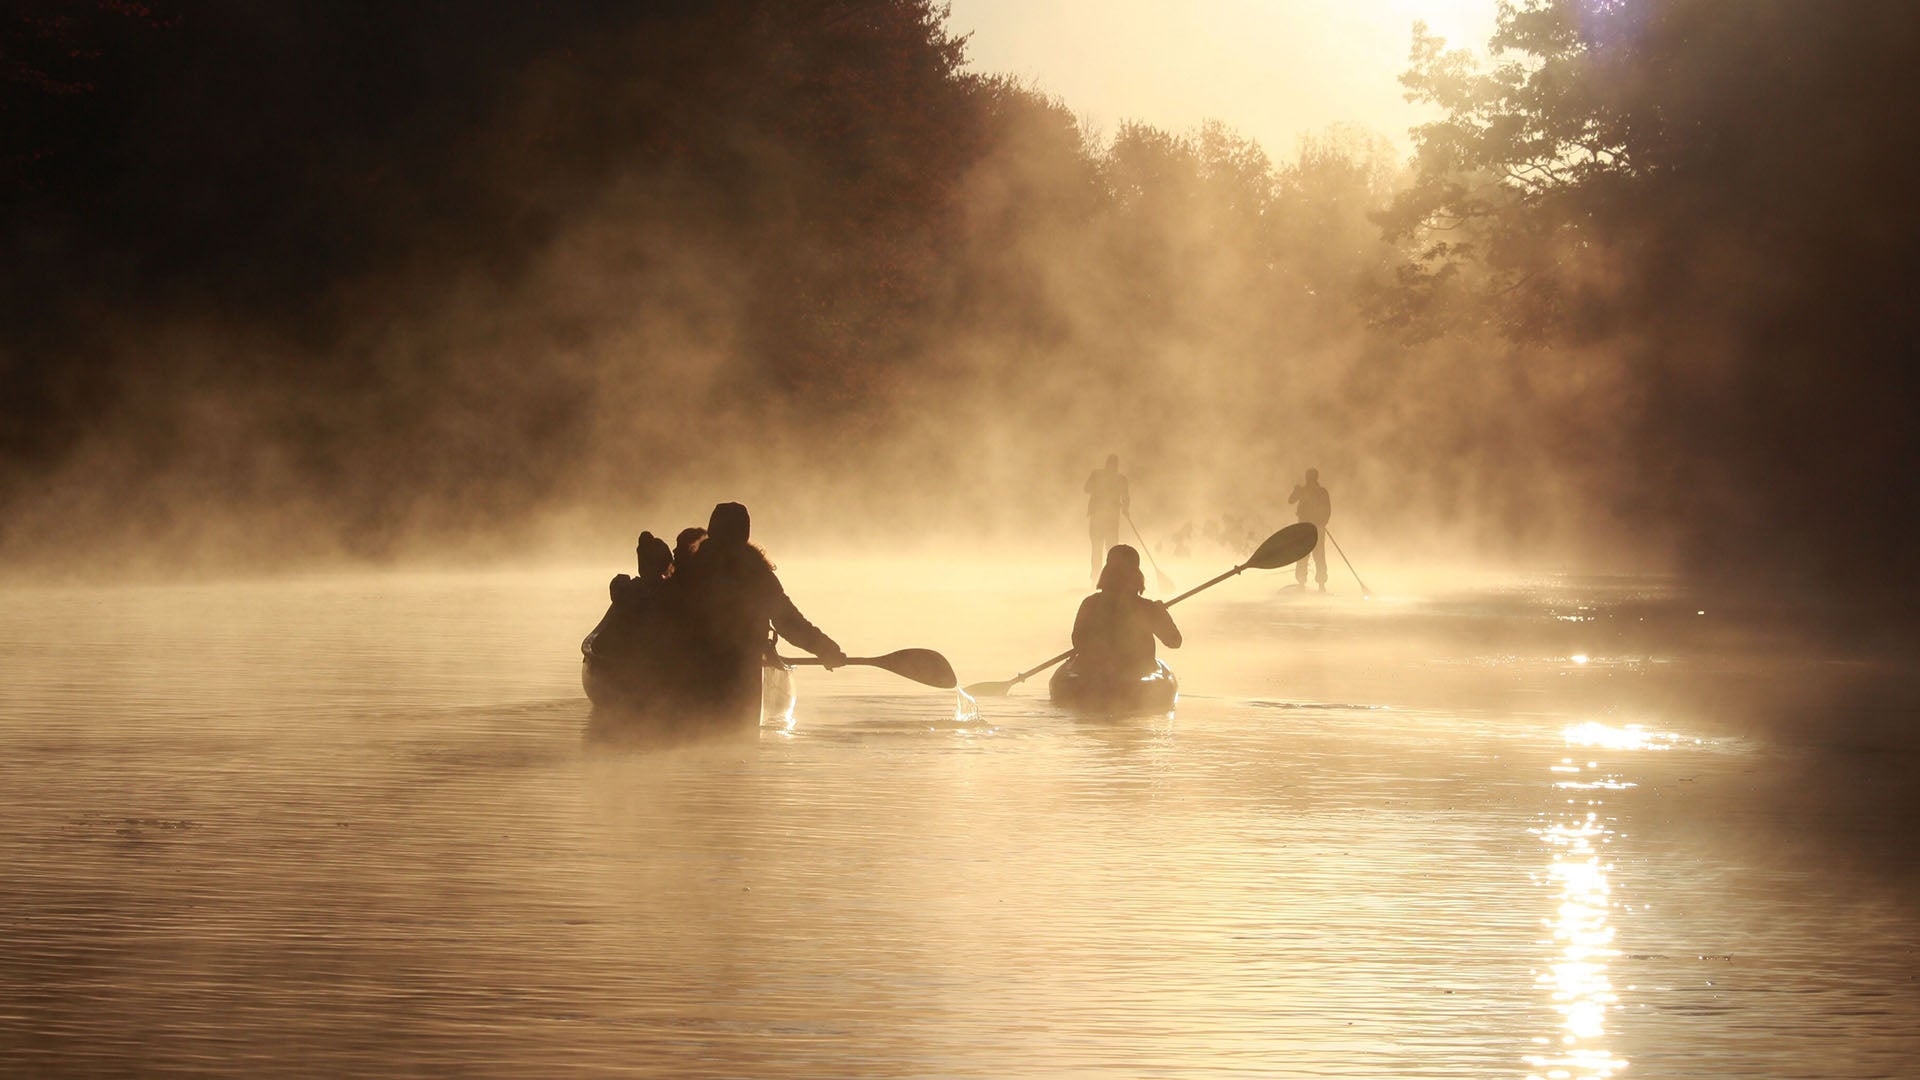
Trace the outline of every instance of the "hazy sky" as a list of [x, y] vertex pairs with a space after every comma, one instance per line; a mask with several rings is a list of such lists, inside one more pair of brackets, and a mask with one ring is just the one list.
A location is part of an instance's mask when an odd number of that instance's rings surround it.
[[950, 29], [971, 36], [968, 54], [975, 70], [1029, 77], [1109, 138], [1120, 121], [1137, 120], [1182, 132], [1213, 118], [1258, 141], [1276, 160], [1292, 157], [1298, 138], [1339, 122], [1361, 122], [1406, 148], [1406, 128], [1425, 119], [1423, 111], [1405, 102], [1396, 77], [1407, 67], [1412, 23], [1422, 18], [1453, 45], [1482, 49], [1493, 28], [1494, 0], [951, 0]]

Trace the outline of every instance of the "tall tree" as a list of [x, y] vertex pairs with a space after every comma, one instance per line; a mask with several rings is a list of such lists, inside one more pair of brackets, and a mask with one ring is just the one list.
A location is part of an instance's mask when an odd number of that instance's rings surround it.
[[1908, 541], [1920, 519], [1914, 485], [1883, 483], [1920, 465], [1913, 425], [1917, 378], [1905, 359], [1917, 329], [1910, 238], [1920, 234], [1920, 162], [1900, 137], [1920, 116], [1908, 79], [1920, 57], [1920, 13], [1904, 5], [1837, 6], [1797, 0], [1502, 0], [1491, 69], [1416, 33], [1409, 93], [1444, 109], [1445, 118], [1418, 131], [1417, 181], [1381, 220], [1407, 252], [1395, 303], [1382, 308], [1387, 320], [1416, 335], [1496, 329], [1507, 338], [1546, 346], [1537, 363], [1564, 363], [1577, 346], [1605, 346], [1637, 389], [1632, 408], [1606, 417], [1633, 433], [1616, 500], [1658, 528], [1671, 528], [1699, 568], [1784, 584], [1810, 583], [1855, 611], [1906, 624], [1920, 588]]

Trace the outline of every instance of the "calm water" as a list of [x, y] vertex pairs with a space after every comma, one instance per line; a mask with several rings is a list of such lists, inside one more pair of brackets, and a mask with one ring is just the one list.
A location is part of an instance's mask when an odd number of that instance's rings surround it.
[[[1814, 746], [1749, 721], [1748, 689], [1807, 659], [1651, 583], [1550, 581], [1325, 599], [1280, 591], [1281, 576], [1243, 577], [1177, 608], [1189, 647], [1169, 655], [1185, 684], [1176, 716], [1087, 721], [1051, 710], [1042, 679], [978, 706], [874, 671], [798, 671], [796, 720], [755, 741], [634, 750], [587, 743], [576, 647], [603, 607], [604, 571], [397, 575], [213, 586], [9, 589], [0, 598], [0, 1075], [849, 1076], [1859, 1077], [1920, 1075], [1919, 914], [1870, 837], [1816, 797], [1782, 808]], [[908, 566], [793, 564], [782, 571], [800, 606], [857, 654], [924, 645], [947, 652], [965, 681], [1005, 678], [1059, 649], [1079, 593], [1042, 574], [995, 574], [993, 590], [916, 585]]]

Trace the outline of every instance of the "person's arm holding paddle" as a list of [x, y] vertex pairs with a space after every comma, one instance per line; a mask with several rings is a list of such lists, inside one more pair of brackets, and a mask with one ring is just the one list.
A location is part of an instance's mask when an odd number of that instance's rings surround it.
[[1163, 644], [1170, 648], [1179, 648], [1183, 642], [1183, 635], [1173, 620], [1165, 602], [1160, 601], [1144, 600], [1150, 609], [1150, 626], [1155, 637]]
[[821, 658], [823, 667], [831, 671], [846, 662], [847, 657], [843, 649], [831, 638], [806, 619], [775, 581], [777, 598], [771, 622], [776, 632], [787, 641]]

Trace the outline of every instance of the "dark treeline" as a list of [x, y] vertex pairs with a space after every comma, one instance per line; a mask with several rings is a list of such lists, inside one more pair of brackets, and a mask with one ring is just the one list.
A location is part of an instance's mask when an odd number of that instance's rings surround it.
[[844, 524], [854, 492], [884, 498], [894, 521], [1037, 520], [1110, 449], [1133, 461], [1160, 517], [1275, 525], [1299, 468], [1317, 464], [1378, 541], [1448, 531], [1484, 552], [1638, 538], [1676, 544], [1694, 565], [1819, 585], [1836, 595], [1912, 600], [1910, 404], [1912, 157], [1904, 148], [1915, 21], [1893, 4], [1843, 11], [1811, 2], [1531, 0], [1507, 10], [1491, 68], [1417, 38], [1407, 87], [1446, 110], [1407, 169], [1377, 134], [1337, 129], [1280, 159], [1228, 129], [1083, 131], [1068, 104], [1004, 79], [971, 75], [938, 7], [913, 0], [505, 5], [156, 3], [26, 3], [6, 17], [0, 290], [0, 547], [14, 557], [138, 547], [278, 556], [402, 552], [413, 538], [521, 534], [537, 516], [577, 505], [629, 507], [684, 485], [774, 491], [805, 476], [821, 521]]
[[[380, 554], [414, 537], [516, 529], [539, 510], [578, 503], [630, 506], [678, 479], [709, 485], [745, 472], [770, 489], [790, 480], [896, 496], [890, 515], [1009, 519], [1078, 501], [1056, 493], [1112, 448], [1161, 470], [1159, 487], [1243, 511], [1282, 490], [1299, 460], [1262, 468], [1283, 443], [1352, 478], [1368, 458], [1363, 439], [1315, 439], [1315, 418], [1363, 402], [1412, 402], [1379, 377], [1346, 386], [1362, 328], [1352, 283], [1393, 256], [1367, 215], [1389, 196], [1392, 167], [1377, 135], [1330, 132], [1285, 167], [1223, 127], [1179, 136], [1131, 124], [1103, 142], [1082, 131], [1067, 105], [1003, 79], [969, 76], [940, 11], [918, 0], [612, 5], [577, 0], [533, 10], [326, 4], [289, 13], [246, 4], [46, 5], [14, 18], [9, 114], [25, 152], [7, 161], [4, 230], [23, 258], [7, 264], [5, 501], [17, 510], [0, 541], [21, 552], [138, 540], [147, 548], [316, 547]], [[1392, 406], [1367, 423], [1396, 438], [1406, 429]]]
[[1911, 359], [1920, 313], [1912, 298], [1920, 277], [1920, 159], [1905, 136], [1920, 118], [1910, 79], [1920, 56], [1920, 12], [1908, 5], [1832, 5], [1802, 0], [1529, 0], [1503, 3], [1495, 42], [1505, 63], [1484, 67], [1428, 38], [1417, 42], [1408, 89], [1447, 110], [1447, 119], [1420, 131], [1416, 178], [1381, 220], [1410, 253], [1383, 313], [1412, 337], [1485, 332], [1533, 345], [1526, 363], [1561, 365], [1599, 350], [1592, 393], [1618, 395], [1619, 463], [1606, 497], [1611, 506], [1671, 529], [1691, 566], [1733, 586], [1783, 586], [1840, 600], [1873, 623], [1909, 623], [1920, 588], [1911, 541], [1916, 525], [1916, 371]]
[[[270, 5], [162, 0], [154, 5], [43, 3], [13, 9], [8, 34], [7, 134], [4, 297], [5, 501], [49, 504], [28, 544], [73, 526], [152, 535], [144, 516], [258, 511], [307, 526], [285, 503], [305, 501], [355, 549], [377, 553], [408, 530], [502, 525], [564, 489], [565, 473], [588, 461], [605, 384], [654, 384], [638, 400], [677, 390], [658, 367], [689, 339], [711, 368], [715, 408], [756, 391], [817, 407], [848, 406], [900, 353], [954, 179], [980, 139], [959, 50], [925, 4], [864, 2], [481, 5]], [[637, 450], [661, 452], [641, 422]]]

